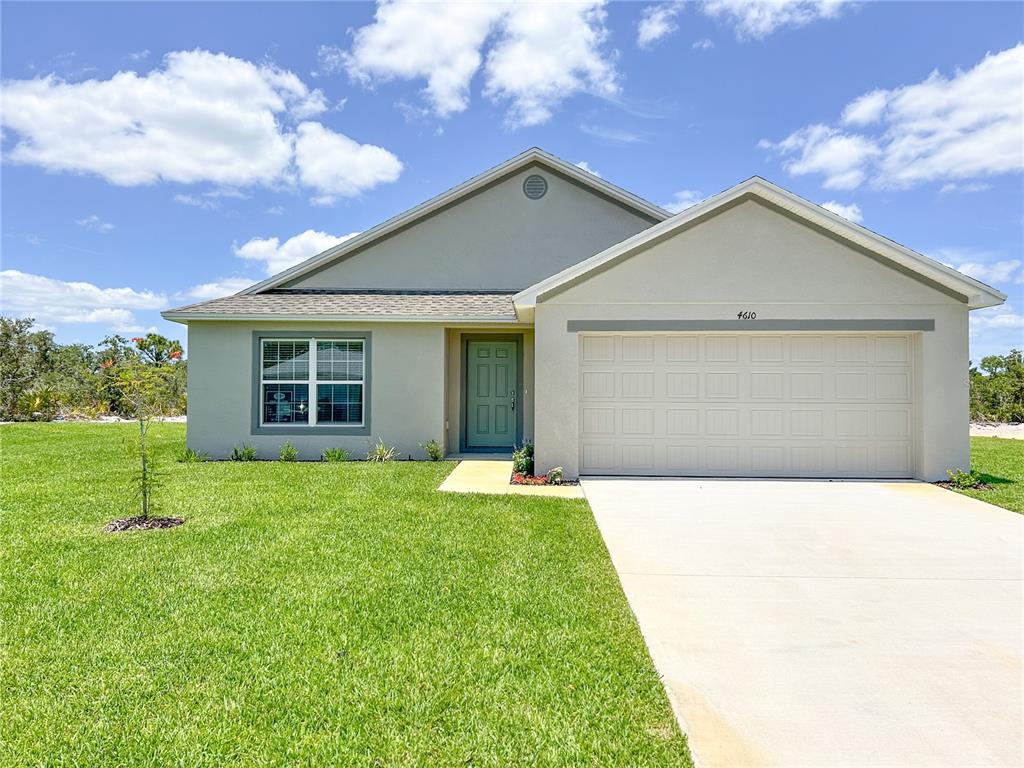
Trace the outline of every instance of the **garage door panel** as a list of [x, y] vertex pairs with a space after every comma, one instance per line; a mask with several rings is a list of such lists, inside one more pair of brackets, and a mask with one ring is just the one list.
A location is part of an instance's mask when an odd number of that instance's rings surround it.
[[[865, 477], [908, 477], [913, 471], [912, 343], [909, 337], [861, 335], [657, 335], [581, 336], [581, 472], [585, 474]], [[851, 362], [851, 357], [865, 361], [860, 366]]]

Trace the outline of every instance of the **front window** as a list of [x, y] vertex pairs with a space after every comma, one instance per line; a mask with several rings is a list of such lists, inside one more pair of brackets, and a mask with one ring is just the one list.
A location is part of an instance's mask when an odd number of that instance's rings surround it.
[[364, 383], [365, 339], [323, 339], [263, 339], [261, 345], [261, 424], [266, 425], [300, 425], [361, 426], [364, 421]]

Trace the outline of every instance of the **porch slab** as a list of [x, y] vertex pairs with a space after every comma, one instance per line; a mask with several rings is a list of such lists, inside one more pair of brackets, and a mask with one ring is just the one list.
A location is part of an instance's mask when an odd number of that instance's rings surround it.
[[581, 486], [577, 485], [549, 486], [531, 486], [511, 485], [510, 480], [512, 472], [512, 461], [504, 459], [487, 459], [476, 458], [462, 460], [437, 489], [446, 492], [494, 494], [509, 494], [579, 499], [585, 498]]

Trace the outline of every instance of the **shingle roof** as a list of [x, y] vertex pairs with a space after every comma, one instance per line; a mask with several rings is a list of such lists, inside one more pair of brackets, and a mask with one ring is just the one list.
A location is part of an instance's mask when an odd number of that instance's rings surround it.
[[376, 317], [420, 319], [459, 319], [516, 320], [516, 315], [512, 301], [513, 291], [489, 292], [473, 291], [349, 290], [311, 290], [279, 289], [257, 294], [238, 294], [171, 309], [161, 314], [168, 319], [250, 319], [288, 317], [310, 318], [353, 317], [370, 319]]

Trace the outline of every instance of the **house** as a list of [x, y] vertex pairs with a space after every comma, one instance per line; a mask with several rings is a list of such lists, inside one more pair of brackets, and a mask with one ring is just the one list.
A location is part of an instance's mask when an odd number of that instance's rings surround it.
[[423, 457], [421, 443], [436, 438], [449, 454], [505, 451], [526, 440], [535, 441], [538, 471], [561, 465], [567, 477], [585, 474], [805, 477], [943, 478], [947, 468], [968, 466], [968, 312], [1004, 302], [1004, 294], [758, 178], [750, 179], [675, 215], [539, 149], [531, 149], [432, 199], [236, 295], [169, 310], [163, 317], [187, 324], [189, 356], [188, 447], [224, 458], [235, 443], [251, 442], [269, 459], [287, 439], [309, 460], [336, 445], [361, 455], [378, 438], [397, 446], [401, 456]]

